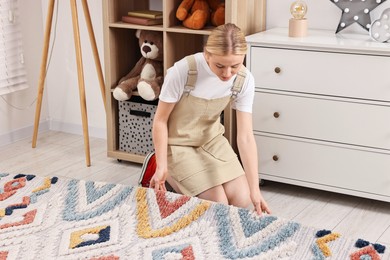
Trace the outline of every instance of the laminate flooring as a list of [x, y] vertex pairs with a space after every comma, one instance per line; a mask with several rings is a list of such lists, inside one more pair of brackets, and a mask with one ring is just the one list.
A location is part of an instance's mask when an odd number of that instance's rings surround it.
[[[387, 246], [386, 250], [390, 250], [390, 203], [295, 186], [267, 181], [261, 188], [262, 192], [273, 212], [276, 216], [293, 220], [305, 225], [321, 229], [329, 229], [347, 236], [366, 239], [372, 243], [379, 243]], [[106, 139], [90, 138], [91, 166], [86, 168], [83, 136], [53, 131], [39, 133], [36, 149], [31, 147], [31, 138], [24, 139], [5, 146], [0, 147], [0, 172], [14, 174], [22, 173], [43, 176], [51, 176], [118, 183], [136, 186], [141, 168], [140, 164], [123, 161], [119, 163], [116, 159], [107, 157]]]

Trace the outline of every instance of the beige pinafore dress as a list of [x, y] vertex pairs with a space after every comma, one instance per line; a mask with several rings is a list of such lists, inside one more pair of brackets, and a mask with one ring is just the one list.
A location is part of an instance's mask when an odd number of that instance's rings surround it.
[[195, 196], [206, 190], [234, 179], [244, 174], [244, 171], [236, 155], [228, 141], [224, 136], [224, 127], [220, 121], [220, 117], [221, 113], [235, 96], [240, 92], [245, 78], [245, 72], [244, 68], [239, 71], [232, 87], [232, 96], [225, 97], [214, 99], [205, 99], [193, 96], [189, 93], [194, 89], [197, 74], [195, 58], [192, 55], [187, 57], [189, 68], [187, 83], [182, 96], [172, 112], [168, 122], [168, 170], [170, 175], [176, 182], [183, 194], [190, 196]]

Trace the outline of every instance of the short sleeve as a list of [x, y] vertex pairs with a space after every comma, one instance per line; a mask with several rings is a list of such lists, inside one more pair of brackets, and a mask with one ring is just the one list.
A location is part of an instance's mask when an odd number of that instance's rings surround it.
[[175, 103], [179, 101], [182, 95], [187, 76], [188, 68], [187, 60], [183, 59], [174, 64], [171, 68], [168, 69], [162, 86], [159, 98], [162, 101], [169, 103]]
[[242, 89], [241, 91], [233, 101], [232, 104], [232, 108], [242, 112], [245, 112], [252, 113], [253, 107], [255, 85], [254, 78], [250, 71], [247, 69], [246, 71], [247, 75]]

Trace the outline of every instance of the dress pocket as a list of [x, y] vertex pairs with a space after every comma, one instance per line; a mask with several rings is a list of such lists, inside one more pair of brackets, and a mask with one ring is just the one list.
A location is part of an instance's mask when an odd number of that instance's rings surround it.
[[197, 173], [202, 171], [205, 167], [200, 158], [200, 153], [203, 152], [198, 150], [200, 149], [195, 147], [179, 146], [170, 146], [170, 151], [168, 154], [168, 158], [169, 172], [172, 177], [177, 181], [181, 182]]
[[213, 139], [208, 143], [202, 146], [201, 149], [214, 158], [221, 161], [225, 162], [230, 161], [238, 156], [236, 154], [233, 150], [231, 146], [225, 137], [221, 136], [217, 136], [217, 137]]

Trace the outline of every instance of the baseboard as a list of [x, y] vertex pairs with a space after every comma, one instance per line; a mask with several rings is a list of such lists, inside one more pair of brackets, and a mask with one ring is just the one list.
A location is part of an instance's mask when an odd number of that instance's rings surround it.
[[[51, 130], [63, 132], [80, 135], [83, 135], [83, 130], [81, 125], [66, 123], [53, 120], [49, 120], [51, 121], [46, 121], [40, 122], [39, 127], [39, 133]], [[22, 139], [28, 138], [32, 139], [34, 127], [32, 125], [27, 127], [15, 130], [9, 133], [4, 134], [0, 136], [0, 147], [9, 144], [13, 143]], [[103, 139], [107, 138], [106, 128], [88, 127], [89, 137], [94, 137]]]
[[[0, 135], [0, 147], [3, 146], [13, 143], [22, 139], [29, 138], [33, 139], [32, 138], [34, 129], [33, 125], [30, 126], [18, 129], [8, 133]], [[49, 130], [49, 121], [42, 121], [44, 122], [40, 122], [38, 130], [40, 132], [44, 132]]]
[[[65, 123], [61, 121], [51, 120], [50, 123], [50, 130], [57, 131], [59, 131], [74, 134], [83, 135], [83, 130], [82, 125], [69, 123]], [[88, 129], [89, 136], [92, 137], [100, 138], [105, 139], [107, 138], [107, 133], [106, 128], [102, 128], [94, 127], [89, 126]]]

